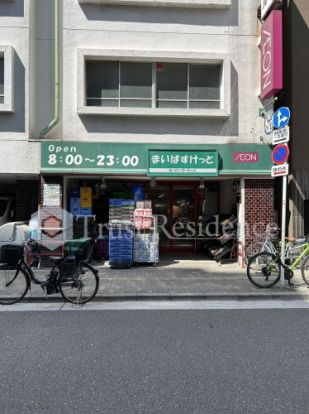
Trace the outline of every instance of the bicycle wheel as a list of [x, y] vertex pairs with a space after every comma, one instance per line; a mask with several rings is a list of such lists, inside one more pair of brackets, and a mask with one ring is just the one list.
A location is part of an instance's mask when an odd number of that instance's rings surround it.
[[248, 264], [248, 262], [250, 259], [250, 258], [263, 251], [264, 243], [262, 242], [255, 242], [248, 246], [249, 247], [245, 249], [245, 263]]
[[301, 269], [302, 277], [306, 284], [309, 285], [309, 256], [307, 256], [303, 262], [302, 265]]
[[251, 258], [248, 263], [247, 268], [247, 276], [251, 283], [257, 287], [262, 288], [269, 288], [275, 285], [279, 281], [280, 277], [280, 272], [281, 268], [280, 263], [277, 257], [271, 253], [265, 252], [261, 252]]
[[18, 302], [23, 299], [26, 294], [28, 290], [30, 285], [28, 276], [25, 270], [21, 268], [17, 269], [12, 266], [2, 265], [0, 268], [0, 304], [5, 305], [10, 305]]
[[59, 288], [60, 292], [64, 299], [72, 303], [77, 304], [84, 304], [88, 302], [93, 299], [96, 294], [98, 290], [99, 284], [99, 278], [96, 271], [92, 267], [85, 263], [79, 265], [78, 269], [75, 274], [71, 275], [61, 275], [59, 282]]

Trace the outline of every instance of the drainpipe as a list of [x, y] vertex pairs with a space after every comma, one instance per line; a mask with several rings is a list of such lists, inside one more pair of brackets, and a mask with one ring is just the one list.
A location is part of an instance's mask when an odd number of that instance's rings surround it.
[[60, 55], [60, 0], [54, 0], [54, 34], [55, 38], [54, 53], [54, 68], [55, 82], [54, 89], [55, 87], [54, 94], [54, 117], [52, 121], [40, 132], [40, 138], [44, 138], [59, 122], [60, 116]]

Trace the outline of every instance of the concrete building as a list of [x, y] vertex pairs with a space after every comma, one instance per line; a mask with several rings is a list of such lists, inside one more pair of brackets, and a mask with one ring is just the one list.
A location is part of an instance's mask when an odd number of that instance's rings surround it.
[[16, 219], [26, 219], [37, 206], [37, 181], [40, 169], [39, 144], [31, 142], [32, 137], [30, 116], [31, 112], [31, 100], [35, 97], [31, 96], [31, 27], [33, 22], [30, 5], [31, 0], [21, 1], [0, 1], [0, 141], [1, 145], [0, 158], [0, 186], [1, 196], [5, 195], [16, 196]]
[[[255, 222], [261, 222], [263, 227], [272, 220], [274, 207], [273, 182], [270, 178], [270, 149], [266, 140], [262, 141], [263, 121], [259, 116], [259, 55], [258, 44], [259, 28], [256, 13], [260, 0], [18, 0], [0, 1], [0, 56], [6, 68], [4, 79], [4, 104], [0, 100], [1, 180], [16, 184], [21, 179], [33, 180], [41, 177], [42, 189], [40, 196], [43, 204], [47, 185], [59, 185], [60, 204], [69, 210], [71, 192], [82, 186], [91, 188], [93, 193], [92, 212], [104, 219], [104, 197], [115, 197], [139, 185], [156, 206], [153, 213], [166, 212], [169, 224], [173, 223], [172, 211], [175, 204], [181, 211], [182, 223], [209, 219], [213, 215], [236, 216], [241, 223], [240, 240], [242, 244], [254, 239], [252, 228]], [[161, 247], [169, 251], [198, 251], [198, 241], [176, 241], [165, 240]], [[244, 222], [248, 222], [249, 234], [245, 235]], [[166, 201], [159, 204], [160, 197]]]

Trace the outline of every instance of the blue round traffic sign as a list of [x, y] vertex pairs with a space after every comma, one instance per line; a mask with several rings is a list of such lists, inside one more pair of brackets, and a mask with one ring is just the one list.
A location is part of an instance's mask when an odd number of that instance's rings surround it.
[[276, 145], [272, 152], [272, 160], [274, 164], [278, 165], [286, 163], [289, 157], [289, 149], [287, 145], [285, 144], [278, 144], [280, 145]]
[[276, 129], [280, 129], [283, 128], [288, 125], [288, 124], [290, 120], [290, 112], [289, 108], [285, 107], [282, 107], [278, 109], [273, 116], [273, 124]]

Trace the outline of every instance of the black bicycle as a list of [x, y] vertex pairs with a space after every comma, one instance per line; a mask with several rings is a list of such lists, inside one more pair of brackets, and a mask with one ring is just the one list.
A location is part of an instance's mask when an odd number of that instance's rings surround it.
[[[99, 287], [99, 282], [98, 271], [89, 264], [82, 260], [82, 255], [68, 255], [64, 257], [50, 257], [53, 263], [52, 267], [45, 280], [40, 280], [35, 275], [28, 263], [27, 252], [29, 249], [26, 242], [23, 246], [11, 245], [5, 245], [1, 247], [0, 284], [0, 304], [5, 305], [10, 305], [18, 302], [23, 299], [31, 288], [32, 283], [40, 286], [48, 296], [59, 292], [65, 300], [72, 303], [81, 305], [87, 303], [95, 297]], [[83, 252], [87, 251], [90, 245], [83, 246]]]

